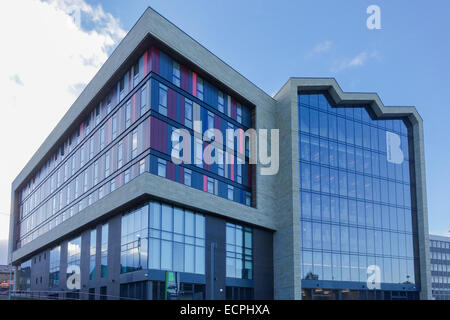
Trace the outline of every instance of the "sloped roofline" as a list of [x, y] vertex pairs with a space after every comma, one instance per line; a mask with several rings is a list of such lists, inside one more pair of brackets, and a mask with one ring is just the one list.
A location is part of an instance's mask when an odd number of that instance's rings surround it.
[[322, 77], [318, 78], [310, 77], [291, 77], [281, 88], [275, 97], [287, 86], [296, 86], [299, 91], [323, 91], [328, 93], [336, 106], [340, 106], [356, 104], [369, 106], [378, 119], [399, 118], [406, 118], [410, 120], [412, 125], [418, 123], [422, 124], [423, 120], [417, 110], [414, 106], [385, 106], [377, 93], [365, 92], [344, 92], [334, 77]]
[[149, 37], [160, 41], [204, 71], [205, 73], [218, 80], [235, 92], [251, 101], [261, 99], [261, 97], [269, 103], [276, 103], [272, 97], [202, 45], [152, 8], [149, 6], [112, 53], [65, 114], [17, 176], [12, 183], [12, 193], [16, 190], [33, 172], [40, 163], [52, 150], [58, 142], [68, 131], [73, 123], [78, 120], [98, 96], [99, 92], [107, 86], [110, 80], [125, 63], [139, 45]]

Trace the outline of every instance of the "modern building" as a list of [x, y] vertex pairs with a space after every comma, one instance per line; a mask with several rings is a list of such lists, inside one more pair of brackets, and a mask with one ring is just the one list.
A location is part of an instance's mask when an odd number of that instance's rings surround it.
[[441, 236], [437, 235], [430, 235], [430, 247], [431, 269], [431, 277], [432, 295], [433, 299], [438, 300], [450, 300], [450, 237]]
[[[155, 11], [149, 8], [121, 42], [12, 184], [11, 231], [9, 259], [15, 268], [15, 288], [17, 292], [41, 293], [56, 298], [85, 299], [376, 299], [431, 299], [425, 170], [422, 120], [414, 107], [385, 107], [376, 93], [344, 93], [333, 78], [290, 78], [273, 98], [267, 94]], [[275, 174], [267, 174], [267, 162], [250, 163], [254, 149], [245, 142], [250, 129], [279, 129], [279, 145], [275, 131], [270, 131], [272, 156], [279, 150], [279, 171]], [[207, 128], [239, 130], [231, 144], [219, 143], [215, 155], [230, 160], [224, 164], [203, 162], [200, 150], [210, 144], [200, 139]], [[193, 142], [191, 152], [183, 149], [183, 155], [195, 163], [175, 164], [170, 153], [178, 148], [172, 141], [172, 133], [179, 128], [185, 129]], [[196, 127], [196, 121], [202, 121], [202, 127]]]

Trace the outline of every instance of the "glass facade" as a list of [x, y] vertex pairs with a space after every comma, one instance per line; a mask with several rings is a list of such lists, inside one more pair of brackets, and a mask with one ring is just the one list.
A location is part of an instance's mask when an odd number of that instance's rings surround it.
[[[240, 140], [236, 138], [234, 151], [224, 149], [220, 154], [231, 159], [237, 158], [238, 152], [247, 156], [246, 161], [219, 166], [215, 164], [175, 165], [170, 158], [172, 146], [171, 133], [175, 128], [185, 128], [194, 136], [193, 121], [203, 121], [203, 131], [211, 124], [224, 133], [229, 128], [247, 130], [252, 124], [250, 108], [223, 92], [201, 77], [153, 46], [141, 56], [136, 63], [94, 109], [90, 112], [37, 172], [19, 192], [19, 232], [17, 246], [21, 246], [40, 236], [144, 172], [150, 172], [206, 192], [247, 205], [251, 206], [251, 167], [248, 163], [248, 153], [239, 144]], [[185, 171], [189, 171], [189, 177], [185, 180]], [[233, 191], [230, 197], [229, 186]]]
[[143, 269], [153, 269], [200, 274], [205, 274], [205, 219], [204, 215], [182, 208], [152, 201], [127, 213], [122, 216], [121, 253], [121, 273], [131, 272]]
[[97, 230], [95, 229], [90, 231], [90, 242], [89, 261], [89, 280], [93, 280], [95, 279], [95, 275], [96, 255], [96, 251], [97, 242], [96, 244], [97, 236]]
[[102, 225], [101, 230], [101, 253], [100, 251], [101, 259], [101, 278], [105, 278], [107, 276], [108, 258], [108, 240], [109, 228], [107, 223]]
[[121, 273], [125, 273], [143, 269], [147, 269], [148, 263], [148, 229], [149, 205], [144, 206], [136, 209], [122, 216], [121, 231]]
[[19, 290], [22, 291], [30, 291], [31, 287], [31, 259], [20, 265], [19, 282]]
[[432, 293], [433, 299], [438, 300], [450, 300], [450, 238], [442, 237], [436, 237], [431, 235], [430, 238], [431, 277], [432, 289]]
[[243, 226], [230, 223], [226, 223], [226, 277], [233, 278], [247, 279], [251, 280], [253, 275], [253, 262], [252, 229], [248, 227], [243, 227]]
[[149, 229], [149, 269], [156, 269], [192, 273], [201, 274], [205, 274], [205, 219], [204, 215], [188, 210], [152, 201], [150, 204]]
[[49, 254], [50, 259], [49, 268], [49, 288], [55, 288], [59, 286], [60, 270], [60, 257], [61, 247], [57, 246], [50, 251], [50, 256]]
[[374, 265], [379, 266], [381, 273], [381, 284], [416, 284], [415, 259], [413, 249], [413, 241], [416, 234], [412, 227], [411, 180], [408, 144], [408, 130], [402, 120], [373, 120], [363, 106], [333, 108], [323, 94], [299, 94], [299, 138], [300, 188], [302, 268], [302, 280], [324, 280], [340, 282], [344, 289], [348, 282], [367, 282], [367, 266]]
[[[81, 254], [81, 237], [78, 237], [68, 242], [67, 253], [67, 264], [68, 268], [71, 266], [75, 266], [79, 268], [80, 268]], [[73, 273], [68, 273], [67, 276], [68, 277]]]

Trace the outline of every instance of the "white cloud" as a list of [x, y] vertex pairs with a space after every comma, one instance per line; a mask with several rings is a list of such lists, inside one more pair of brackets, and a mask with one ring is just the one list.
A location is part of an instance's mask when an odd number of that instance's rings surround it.
[[[101, 6], [94, 7], [81, 0], [49, 0], [45, 1], [31, 0], [1, 0], [0, 5], [0, 29], [2, 33], [2, 49], [0, 53], [0, 91], [3, 103], [0, 107], [0, 148], [2, 156], [0, 160], [0, 212], [8, 213], [10, 209], [10, 197], [11, 183], [94, 75], [117, 43], [124, 37], [125, 32], [120, 26], [119, 20], [103, 10]], [[6, 238], [8, 233], [8, 221], [2, 218], [0, 225], [0, 238]]]
[[338, 72], [351, 68], [364, 66], [368, 59], [375, 58], [379, 56], [377, 51], [370, 52], [364, 51], [363, 51], [358, 54], [352, 58], [343, 60], [338, 63], [335, 63], [335, 64], [331, 69], [332, 72]]
[[332, 42], [328, 40], [327, 40], [317, 44], [306, 56], [306, 58], [310, 58], [316, 55], [324, 53], [329, 51], [332, 45]]

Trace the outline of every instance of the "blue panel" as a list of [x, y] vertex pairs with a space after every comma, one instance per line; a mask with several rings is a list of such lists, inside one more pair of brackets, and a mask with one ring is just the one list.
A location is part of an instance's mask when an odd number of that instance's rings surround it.
[[220, 197], [227, 198], [227, 186], [224, 182], [220, 181], [218, 183], [218, 194]]
[[244, 184], [247, 188], [248, 186], [248, 163], [246, 163], [242, 165], [242, 178], [243, 186]]
[[204, 81], [204, 96], [205, 100], [204, 101], [215, 108], [217, 108], [218, 104], [218, 89], [214, 86], [209, 83], [210, 82]]
[[157, 171], [157, 157], [153, 155], [150, 155], [150, 173], [157, 175], [155, 174], [159, 173]]
[[158, 111], [159, 99], [159, 84], [156, 80], [152, 79], [151, 79], [150, 83], [151, 87], [151, 109]]
[[243, 109], [243, 122], [244, 126], [248, 127], [249, 129], [251, 126], [251, 112], [249, 108], [245, 107]]
[[169, 81], [172, 81], [173, 67], [173, 62], [171, 58], [166, 54], [162, 52], [160, 54], [160, 74], [161, 76]]

